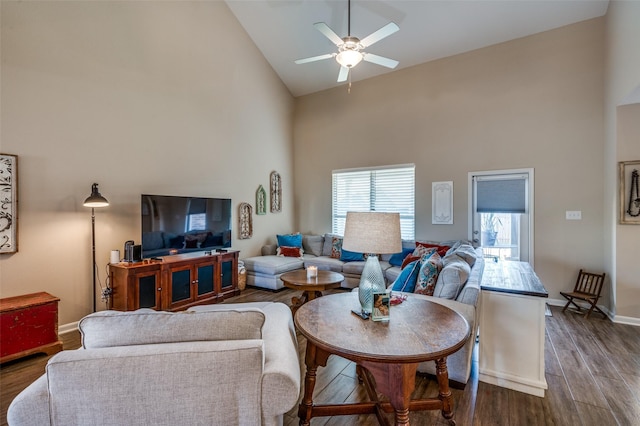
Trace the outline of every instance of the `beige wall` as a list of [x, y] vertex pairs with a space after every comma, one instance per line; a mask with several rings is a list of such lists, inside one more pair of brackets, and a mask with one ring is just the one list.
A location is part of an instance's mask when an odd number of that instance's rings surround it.
[[640, 225], [618, 225], [618, 161], [629, 161], [640, 160], [640, 147], [637, 124], [640, 120], [640, 112], [636, 106], [619, 106], [629, 102], [629, 96], [640, 89], [640, 50], [637, 45], [640, 38], [640, 2], [620, 1], [611, 1], [606, 15], [605, 102], [605, 149], [604, 154], [605, 176], [604, 222], [605, 234], [605, 251], [607, 262], [607, 270], [611, 272], [611, 281], [615, 298], [612, 302], [616, 320], [640, 325], [640, 271], [638, 263], [638, 242], [640, 238]]
[[[349, 95], [345, 86], [296, 99], [294, 136], [296, 221], [300, 231], [330, 232], [331, 210], [331, 171], [335, 169], [409, 163], [416, 163], [416, 236], [420, 239], [466, 238], [468, 234], [467, 172], [531, 167], [535, 169], [535, 269], [552, 297], [558, 299], [560, 289], [572, 288], [579, 267], [603, 270], [603, 101], [604, 19], [595, 19], [536, 35], [417, 66], [354, 84]], [[431, 182], [454, 180], [454, 225], [431, 225]], [[583, 221], [565, 221], [565, 210], [582, 210]]]
[[[223, 2], [2, 2], [1, 88], [2, 120], [0, 152], [19, 155], [19, 253], [0, 256], [0, 298], [44, 290], [60, 298], [60, 325], [76, 321], [91, 310], [91, 261], [90, 210], [81, 206], [95, 180], [112, 205], [96, 211], [97, 260], [103, 282], [110, 249], [121, 249], [125, 239], [140, 241], [140, 193], [232, 198], [234, 221], [234, 246], [244, 257], [258, 253], [261, 245], [276, 233], [293, 229], [292, 136], [293, 98]], [[237, 206], [242, 201], [253, 203], [259, 183], [268, 188], [269, 173], [276, 169], [283, 178], [283, 213], [254, 216], [254, 238], [237, 241]]]

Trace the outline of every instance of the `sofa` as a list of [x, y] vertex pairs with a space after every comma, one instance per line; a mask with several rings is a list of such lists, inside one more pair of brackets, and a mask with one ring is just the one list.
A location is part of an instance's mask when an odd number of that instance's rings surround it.
[[[474, 247], [466, 240], [442, 241], [444, 242], [428, 241], [421, 242], [417, 245], [433, 246], [440, 256], [442, 263], [441, 269], [433, 281], [433, 295], [415, 294], [413, 288], [397, 288], [391, 291], [405, 294], [409, 297], [417, 297], [424, 298], [451, 308], [462, 315], [467, 321], [472, 331], [469, 339], [463, 348], [448, 358], [449, 377], [453, 385], [461, 387], [466, 384], [470, 375], [472, 355], [476, 337], [478, 333], [479, 318], [480, 286], [485, 265], [481, 247]], [[364, 266], [364, 260], [350, 260], [350, 253], [345, 256], [336, 254], [336, 247], [339, 236], [328, 234], [322, 236], [302, 235], [302, 245], [303, 253], [301, 257], [277, 256], [277, 245], [267, 245], [262, 247], [262, 255], [243, 259], [247, 275], [247, 284], [273, 290], [277, 290], [283, 286], [279, 278], [282, 273], [303, 268], [312, 265], [318, 268], [342, 273], [345, 277], [341, 287], [357, 290], [361, 272]], [[403, 253], [381, 256], [380, 262], [385, 278], [390, 289], [398, 284], [397, 280], [408, 274], [402, 267], [402, 263], [415, 253], [416, 241], [402, 241]], [[431, 361], [419, 364], [418, 372], [435, 375], [435, 363]]]
[[301, 384], [297, 342], [290, 309], [283, 303], [262, 302], [195, 307], [185, 312], [171, 313], [145, 309], [129, 312], [103, 311], [86, 316], [79, 323], [82, 340], [82, 349], [61, 351], [49, 360], [45, 374], [32, 383], [12, 401], [7, 413], [8, 425], [126, 425], [137, 424], [170, 425], [282, 425], [284, 416], [298, 401]]

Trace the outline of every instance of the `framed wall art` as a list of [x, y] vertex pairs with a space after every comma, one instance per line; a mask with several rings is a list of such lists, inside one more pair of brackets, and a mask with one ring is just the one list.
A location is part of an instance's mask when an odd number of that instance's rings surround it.
[[447, 181], [445, 182], [432, 182], [432, 224], [453, 224], [453, 181]]
[[239, 213], [238, 217], [239, 223], [239, 230], [238, 239], [250, 239], [253, 233], [252, 214], [252, 206], [248, 203], [242, 202], [239, 206]]
[[282, 184], [280, 175], [276, 171], [272, 171], [270, 175], [270, 212], [275, 213], [281, 212], [281, 204], [282, 190], [281, 186]]
[[259, 215], [265, 215], [266, 213], [266, 206], [267, 202], [266, 197], [266, 192], [261, 184], [259, 186], [256, 192], [256, 214]]
[[619, 224], [633, 224], [640, 225], [640, 190], [639, 186], [640, 182], [640, 160], [636, 161], [619, 162], [619, 193], [620, 211]]
[[17, 227], [18, 211], [18, 173], [17, 166], [18, 158], [16, 155], [0, 154], [0, 254], [7, 253], [14, 253], [18, 251]]

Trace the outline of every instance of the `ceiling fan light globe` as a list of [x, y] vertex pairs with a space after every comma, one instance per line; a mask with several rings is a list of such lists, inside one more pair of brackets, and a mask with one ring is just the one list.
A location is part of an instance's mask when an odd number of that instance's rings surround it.
[[363, 58], [363, 54], [361, 52], [354, 50], [344, 50], [339, 53], [336, 57], [336, 61], [342, 66], [347, 68], [351, 68], [355, 66], [360, 62], [361, 62]]

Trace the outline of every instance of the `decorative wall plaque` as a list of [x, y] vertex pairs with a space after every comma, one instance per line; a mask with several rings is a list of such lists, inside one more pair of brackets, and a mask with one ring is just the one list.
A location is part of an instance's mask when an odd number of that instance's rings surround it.
[[242, 202], [239, 206], [239, 216], [238, 214], [239, 222], [239, 239], [247, 239], [251, 238], [253, 233], [252, 222], [252, 206], [248, 203]]
[[270, 195], [271, 199], [270, 206], [270, 211], [273, 213], [281, 212], [281, 195], [282, 197], [281, 179], [280, 175], [275, 171], [273, 171], [270, 176]]
[[432, 182], [432, 224], [453, 224], [453, 181], [448, 181], [446, 182]]
[[18, 182], [17, 165], [18, 157], [14, 155], [4, 154], [0, 154], [0, 254], [5, 253], [14, 253], [18, 251], [17, 229], [18, 201], [17, 191]]
[[256, 214], [259, 215], [265, 215], [266, 213], [266, 206], [267, 202], [266, 197], [266, 192], [261, 184], [259, 186], [256, 192]]
[[635, 224], [640, 225], [640, 161], [628, 161], [626, 162], [619, 162], [619, 191], [620, 213], [619, 224]]

